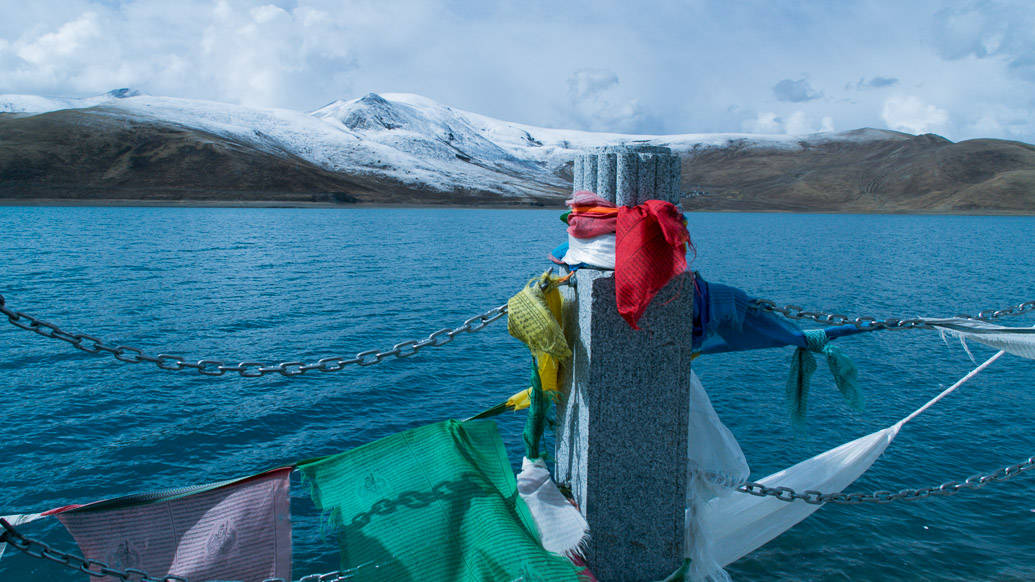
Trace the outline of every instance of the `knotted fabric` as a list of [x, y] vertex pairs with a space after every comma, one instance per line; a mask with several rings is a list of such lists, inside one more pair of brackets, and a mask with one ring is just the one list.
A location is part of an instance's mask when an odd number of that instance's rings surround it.
[[555, 255], [560, 258], [560, 262], [570, 265], [584, 264], [599, 268], [614, 269], [615, 263], [615, 244], [618, 209], [614, 204], [589, 191], [578, 191], [565, 203], [573, 209], [564, 215], [564, 219], [568, 226], [568, 238], [567, 247], [563, 253]]
[[615, 271], [616, 299], [619, 312], [632, 328], [639, 329], [637, 323], [652, 299], [672, 278], [686, 270], [686, 250], [690, 239], [683, 216], [672, 203], [658, 200], [650, 200], [633, 207], [622, 207], [618, 208]]
[[508, 301], [508, 332], [527, 345], [533, 354], [544, 353], [561, 360], [569, 359], [571, 352], [557, 318], [553, 314], [547, 298], [548, 294], [555, 294], [559, 309], [559, 294], [549, 274], [545, 273], [540, 277], [533, 279], [518, 293]]
[[567, 216], [568, 232], [574, 238], [585, 239], [615, 233], [617, 228], [617, 220], [618, 210], [615, 204], [591, 192], [585, 191], [579, 191], [574, 194], [572, 199], [565, 203], [573, 209]]
[[837, 347], [829, 344], [829, 338], [823, 329], [804, 330], [807, 346], [796, 348], [791, 361], [791, 369], [786, 388], [788, 401], [792, 422], [796, 428], [801, 429], [804, 425], [810, 380], [817, 367], [813, 353], [821, 353], [825, 355], [830, 369], [839, 390], [849, 405], [858, 410], [863, 408], [863, 397], [857, 385], [857, 370], [853, 362]]
[[525, 458], [536, 460], [540, 458], [540, 443], [544, 433], [550, 406], [552, 402], [544, 393], [537, 363], [533, 360], [532, 370], [530, 379], [531, 387], [528, 392], [529, 396], [529, 410], [522, 436], [525, 446]]
[[589, 526], [585, 519], [577, 508], [565, 498], [553, 481], [545, 460], [541, 459], [532, 460], [526, 457], [523, 461], [521, 472], [516, 477], [519, 495], [528, 507], [537, 526], [541, 544], [549, 552], [573, 557], [581, 555], [588, 538]]

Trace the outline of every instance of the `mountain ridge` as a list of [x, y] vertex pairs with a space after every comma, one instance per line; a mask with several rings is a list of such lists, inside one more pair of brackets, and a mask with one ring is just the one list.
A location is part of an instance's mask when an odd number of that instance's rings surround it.
[[1035, 208], [1035, 146], [991, 138], [956, 143], [930, 134], [920, 136], [872, 128], [803, 136], [726, 134], [634, 135], [545, 128], [503, 121], [442, 105], [420, 95], [389, 93], [335, 101], [308, 113], [279, 109], [260, 109], [215, 102], [150, 96], [129, 88], [81, 99], [0, 94], [0, 199], [261, 201], [303, 203], [559, 205], [570, 190], [571, 161], [579, 151], [604, 145], [640, 144], [669, 146], [682, 157], [684, 204], [690, 210], [1029, 212]]

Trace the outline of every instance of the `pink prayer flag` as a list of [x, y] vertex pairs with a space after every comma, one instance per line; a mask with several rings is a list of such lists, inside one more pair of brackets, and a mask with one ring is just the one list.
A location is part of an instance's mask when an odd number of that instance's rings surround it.
[[[140, 496], [63, 509], [56, 516], [73, 536], [86, 558], [101, 561], [116, 569], [136, 568], [154, 577], [179, 576], [194, 582], [210, 580], [227, 580], [257, 582], [273, 577], [291, 580], [291, 533], [289, 487], [291, 467], [274, 470], [252, 477], [186, 494], [181, 491], [157, 496], [158, 501], [139, 502]], [[118, 579], [110, 576], [98, 579], [104, 582], [113, 582]]]

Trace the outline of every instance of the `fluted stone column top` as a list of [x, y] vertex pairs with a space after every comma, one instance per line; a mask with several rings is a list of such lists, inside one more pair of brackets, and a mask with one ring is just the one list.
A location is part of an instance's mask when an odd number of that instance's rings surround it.
[[612, 145], [594, 148], [575, 157], [573, 169], [573, 192], [587, 189], [620, 206], [632, 206], [650, 199], [664, 200], [678, 204], [681, 197], [679, 186], [681, 170], [679, 157], [667, 147], [633, 144], [629, 145]]
[[620, 145], [610, 145], [591, 148], [587, 153], [593, 154], [608, 153], [666, 154], [671, 155], [672, 152], [670, 148], [662, 146], [656, 146], [644, 144], [622, 144]]

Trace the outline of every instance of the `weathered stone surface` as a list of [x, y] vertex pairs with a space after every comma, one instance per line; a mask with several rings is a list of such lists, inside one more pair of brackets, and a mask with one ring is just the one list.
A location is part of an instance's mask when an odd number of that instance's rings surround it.
[[[640, 321], [640, 330], [632, 330], [617, 312], [614, 272], [584, 269], [575, 273], [575, 289], [565, 289], [565, 333], [573, 342], [573, 359], [560, 373], [567, 403], [560, 410], [555, 452], [557, 481], [568, 485], [591, 526], [591, 536], [586, 558], [599, 580], [662, 580], [680, 565], [683, 557], [684, 513], [687, 485], [686, 464], [693, 299], [692, 281], [686, 274], [676, 278], [656, 296]], [[679, 182], [679, 159], [666, 148], [649, 146], [607, 147], [579, 156], [574, 167], [583, 180], [574, 184], [575, 191], [596, 183], [597, 194], [621, 205], [635, 205], [652, 198], [679, 202], [672, 192]]]
[[638, 154], [639, 160], [637, 194], [637, 200], [642, 201], [650, 199], [656, 195], [656, 156], [651, 154], [642, 153]]
[[577, 156], [573, 166], [573, 191], [591, 190], [603, 198], [622, 206], [633, 206], [649, 199], [659, 199], [679, 203], [680, 159], [667, 148], [654, 146], [605, 146]]
[[632, 206], [638, 204], [638, 190], [637, 186], [638, 176], [639, 155], [632, 152], [622, 152], [617, 154], [616, 191], [616, 196], [615, 201], [618, 206]]
[[595, 191], [597, 182], [597, 157], [590, 155], [583, 155], [583, 182], [583, 187], [592, 191]]
[[683, 552], [687, 438], [692, 319], [692, 282], [688, 275], [678, 277], [659, 293], [640, 321], [641, 330], [632, 330], [617, 313], [613, 273], [581, 269], [576, 275], [576, 290], [568, 296], [578, 302], [566, 314], [566, 327], [574, 341], [574, 353], [567, 384], [568, 400], [561, 412], [556, 444], [557, 480], [568, 484], [592, 528], [587, 560], [599, 580], [662, 580], [681, 564]]
[[593, 156], [597, 159], [597, 194], [601, 197], [611, 202], [615, 202], [616, 179], [617, 153], [600, 153]]

